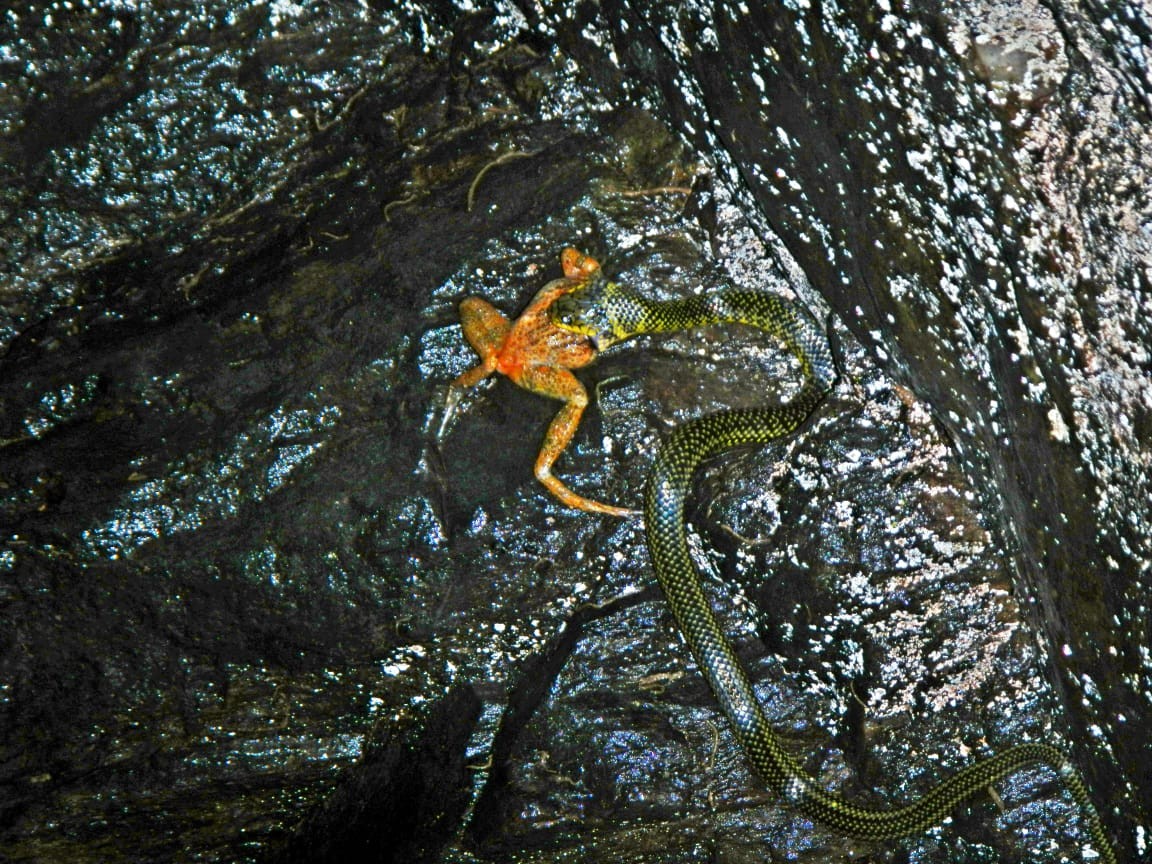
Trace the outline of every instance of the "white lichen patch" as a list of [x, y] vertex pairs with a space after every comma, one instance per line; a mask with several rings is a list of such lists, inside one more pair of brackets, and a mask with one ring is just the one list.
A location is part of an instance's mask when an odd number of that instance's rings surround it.
[[987, 81], [995, 92], [1015, 97], [1024, 103], [1032, 103], [1052, 95], [1069, 69], [1062, 37], [1050, 10], [1036, 0], [1008, 3], [992, 1], [958, 6], [955, 11], [962, 17], [953, 31], [953, 45], [973, 61], [977, 73]]

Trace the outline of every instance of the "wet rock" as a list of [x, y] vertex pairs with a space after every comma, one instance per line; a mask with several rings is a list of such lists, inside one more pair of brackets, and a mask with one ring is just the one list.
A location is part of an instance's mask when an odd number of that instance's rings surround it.
[[[773, 719], [812, 773], [858, 800], [904, 801], [976, 757], [1027, 737], [1072, 745], [1123, 845], [1141, 811], [1147, 628], [1146, 323], [1146, 195], [1139, 18], [1051, 6], [1042, 41], [1024, 50], [1008, 26], [980, 30], [982, 4], [935, 12], [721, 7], [694, 14], [561, 4], [467, 14], [449, 5], [303, 10], [259, 4], [110, 14], [83, 8], [9, 17], [4, 66], [17, 71], [17, 108], [2, 121], [4, 284], [0, 353], [0, 843], [14, 860], [258, 860], [382, 843], [373, 814], [411, 813], [411, 838], [451, 835], [449, 845], [408, 844], [428, 860], [732, 861], [795, 860], [1064, 860], [1083, 841], [1076, 812], [1047, 771], [1025, 771], [999, 789], [1006, 811], [976, 800], [948, 825], [907, 841], [863, 845], [810, 825], [751, 777], [652, 584], [641, 524], [567, 513], [533, 481], [530, 462], [556, 405], [498, 380], [473, 391], [439, 437], [445, 384], [474, 361], [456, 326], [459, 299], [480, 293], [512, 315], [558, 270], [558, 250], [575, 243], [636, 289], [667, 298], [734, 283], [787, 293], [832, 316], [846, 379], [806, 433], [755, 453], [726, 454], [698, 478], [692, 521], [696, 559]], [[675, 424], [720, 407], [785, 398], [799, 384], [791, 360], [762, 335], [718, 328], [622, 345], [582, 374], [596, 401], [558, 471], [577, 490], [635, 506], [660, 439]], [[452, 769], [444, 800], [381, 775], [375, 741], [399, 741], [415, 715], [441, 718], [412, 732]]]
[[386, 730], [387, 740], [373, 744], [356, 766], [343, 773], [333, 793], [301, 822], [284, 848], [269, 860], [281, 864], [360, 861], [400, 862], [423, 862], [439, 860], [439, 853], [448, 842], [471, 797], [468, 767], [464, 763], [464, 750], [480, 712], [480, 701], [465, 685], [454, 689], [431, 706], [419, 723], [410, 720], [406, 729], [399, 724]]

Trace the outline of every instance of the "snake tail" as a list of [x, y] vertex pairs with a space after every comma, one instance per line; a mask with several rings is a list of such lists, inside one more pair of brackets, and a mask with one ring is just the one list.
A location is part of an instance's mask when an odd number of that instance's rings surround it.
[[662, 449], [647, 488], [645, 506], [649, 548], [660, 583], [674, 617], [697, 664], [707, 680], [752, 768], [774, 791], [805, 815], [850, 836], [871, 840], [894, 839], [920, 833], [945, 819], [960, 803], [1025, 766], [1042, 762], [1058, 772], [1087, 820], [1088, 832], [1104, 863], [1115, 864], [1116, 860], [1082, 779], [1061, 750], [1043, 743], [1019, 744], [965, 767], [908, 805], [891, 809], [871, 808], [852, 803], [822, 788], [784, 748], [758, 702], [752, 685], [712, 610], [690, 557], [685, 524], [685, 499], [695, 469], [707, 458], [735, 446], [768, 443], [800, 425], [824, 395], [819, 385], [811, 385], [785, 406], [722, 412], [677, 427]]

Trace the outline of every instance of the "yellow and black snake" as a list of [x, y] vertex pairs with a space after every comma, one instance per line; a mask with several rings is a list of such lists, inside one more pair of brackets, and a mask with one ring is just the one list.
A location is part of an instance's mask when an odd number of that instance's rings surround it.
[[835, 365], [824, 335], [807, 313], [781, 297], [753, 291], [730, 290], [678, 300], [652, 301], [625, 290], [598, 271], [551, 306], [552, 321], [558, 326], [591, 337], [600, 349], [638, 334], [676, 331], [710, 324], [739, 323], [764, 329], [780, 339], [800, 362], [807, 384], [788, 404], [715, 413], [679, 426], [659, 451], [646, 490], [644, 510], [647, 540], [657, 578], [696, 662], [706, 678], [752, 767], [772, 788], [805, 815], [856, 838], [878, 840], [912, 836], [944, 820], [958, 804], [1029, 763], [1045, 763], [1058, 772], [1083, 813], [1092, 840], [1104, 864], [1115, 864], [1116, 859], [1082, 779], [1063, 751], [1043, 743], [1019, 744], [964, 768], [910, 804], [886, 810], [854, 804], [822, 788], [783, 747], [760, 706], [751, 683], [711, 609], [688, 551], [684, 504], [693, 474], [705, 459], [740, 445], [765, 444], [795, 431], [812, 414], [836, 381]]

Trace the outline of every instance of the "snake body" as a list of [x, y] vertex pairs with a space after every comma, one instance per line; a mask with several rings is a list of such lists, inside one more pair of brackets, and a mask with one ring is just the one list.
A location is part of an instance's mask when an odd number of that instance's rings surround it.
[[781, 297], [753, 291], [730, 290], [678, 300], [653, 301], [626, 290], [597, 273], [553, 304], [552, 319], [558, 326], [590, 336], [600, 349], [639, 334], [677, 331], [709, 324], [738, 323], [764, 329], [782, 341], [799, 361], [807, 383], [787, 404], [715, 413], [679, 426], [659, 451], [647, 485], [644, 508], [647, 541], [656, 575], [678, 626], [754, 771], [777, 793], [805, 815], [850, 836], [873, 840], [901, 838], [921, 832], [946, 819], [957, 805], [1024, 766], [1042, 762], [1057, 771], [1085, 816], [1088, 831], [1103, 863], [1115, 864], [1116, 859], [1082, 779], [1062, 750], [1043, 743], [1018, 744], [965, 767], [910, 804], [889, 809], [860, 806], [826, 790], [785, 750], [760, 706], [751, 683], [710, 606], [690, 556], [686, 528], [685, 501], [694, 472], [708, 458], [737, 446], [767, 443], [796, 431], [820, 404], [836, 380], [835, 365], [824, 335], [807, 313]]

